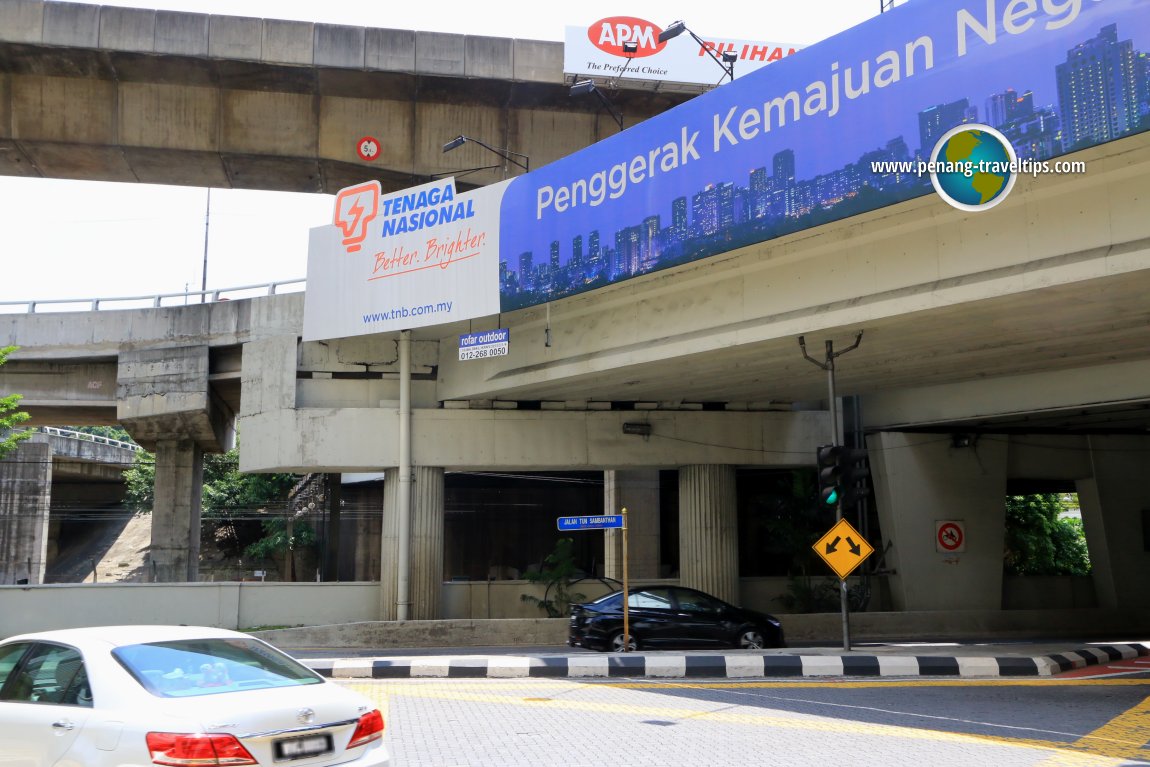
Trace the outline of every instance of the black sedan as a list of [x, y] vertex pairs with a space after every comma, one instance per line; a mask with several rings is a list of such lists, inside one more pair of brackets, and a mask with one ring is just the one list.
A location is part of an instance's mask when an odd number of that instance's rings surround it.
[[[632, 587], [628, 597], [630, 640], [628, 650], [677, 647], [688, 649], [720, 646], [747, 649], [784, 646], [783, 630], [779, 621], [773, 616], [736, 607], [705, 593], [689, 588], [672, 586]], [[616, 591], [590, 603], [571, 605], [568, 645], [601, 651], [624, 652], [623, 611], [622, 591]]]

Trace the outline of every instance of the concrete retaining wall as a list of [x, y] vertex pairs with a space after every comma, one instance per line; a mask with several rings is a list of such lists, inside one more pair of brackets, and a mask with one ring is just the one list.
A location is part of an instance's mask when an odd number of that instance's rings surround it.
[[[538, 609], [519, 600], [519, 593], [542, 589], [532, 583], [508, 582], [445, 584], [446, 604], [493, 590], [492, 604], [499, 606], [494, 619], [462, 617], [438, 621], [379, 622], [378, 583], [273, 583], [107, 584], [0, 586], [0, 638], [31, 631], [105, 624], [195, 624], [234, 629], [281, 626], [300, 627], [267, 633], [275, 641], [295, 646], [338, 647], [466, 646], [510, 644], [563, 644], [566, 640], [566, 620], [540, 618]], [[1022, 637], [1144, 637], [1150, 629], [1150, 610], [1094, 609], [1033, 609], [858, 613], [851, 615], [852, 637], [857, 641], [903, 639], [974, 639]], [[774, 606], [764, 607], [780, 616], [790, 642], [841, 642], [841, 619], [838, 613], [784, 615]], [[517, 616], [498, 618], [500, 610]]]
[[[900, 613], [859, 613], [851, 616], [851, 643], [874, 641], [950, 641], [1021, 638], [1071, 638], [1078, 640], [1107, 637], [1138, 637], [1150, 632], [1150, 611], [1091, 610], [967, 611]], [[512, 645], [566, 645], [568, 620], [561, 618], [552, 619], [462, 620], [389, 622], [371, 622], [255, 632], [257, 636], [281, 647], [338, 648], [460, 647]], [[841, 615], [833, 613], [780, 616], [789, 644], [837, 644], [842, 642]]]
[[319, 583], [299, 584], [229, 582], [225, 583], [140, 584], [80, 584], [0, 587], [0, 637], [33, 631], [96, 625], [127, 624], [188, 624], [240, 629], [262, 626], [290, 626], [350, 622], [378, 616], [379, 586], [374, 583]]

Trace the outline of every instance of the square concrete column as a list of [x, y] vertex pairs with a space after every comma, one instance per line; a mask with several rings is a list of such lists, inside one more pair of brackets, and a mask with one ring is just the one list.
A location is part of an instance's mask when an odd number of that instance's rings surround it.
[[[619, 514], [624, 507], [628, 512], [629, 579], [650, 579], [659, 577], [660, 555], [660, 499], [659, 474], [658, 470], [632, 471], [609, 470], [604, 472], [604, 514]], [[618, 530], [606, 530], [604, 544], [604, 576], [622, 581], [622, 532]]]
[[156, 582], [194, 582], [198, 580], [198, 563], [200, 551], [200, 539], [203, 466], [203, 451], [195, 442], [188, 440], [165, 440], [156, 441], [155, 460], [155, 484], [152, 517], [151, 543], [149, 556], [152, 579]]
[[0, 463], [0, 585], [12, 585], [25, 578], [29, 584], [43, 583], [46, 566], [52, 474], [52, 454], [49, 444], [24, 441]]
[[726, 465], [690, 465], [679, 469], [680, 564], [680, 585], [701, 590], [734, 604], [740, 602], [739, 581], [736, 476], [734, 467]]
[[[883, 540], [869, 541], [879, 553], [891, 542], [885, 563], [897, 573], [889, 579], [896, 610], [1001, 610], [1007, 464], [1007, 438], [986, 434], [967, 447], [954, 447], [949, 435], [883, 432], [868, 437], [868, 448]], [[948, 551], [937, 543], [940, 522], [955, 521], [965, 534], [960, 551]]]
[[1150, 437], [1113, 435], [1088, 437], [1088, 441], [1093, 477], [1076, 483], [1096, 592], [1100, 608], [1150, 608], [1150, 594], [1145, 586], [1150, 572], [1150, 529], [1150, 490], [1144, 480], [1150, 470]]
[[444, 468], [415, 466], [413, 470], [411, 536], [411, 602], [410, 617], [414, 620], [435, 620], [440, 618], [440, 607], [444, 578]]
[[[440, 618], [440, 604], [443, 585], [444, 509], [444, 469], [436, 467], [412, 467], [411, 494], [409, 600], [408, 618], [414, 620], [433, 620]], [[398, 469], [385, 469], [383, 524], [380, 555], [381, 593], [381, 620], [397, 620], [399, 546], [398, 494], [400, 487]]]
[[399, 539], [398, 494], [400, 484], [398, 468], [387, 468], [384, 473], [383, 509], [379, 556], [380, 564], [380, 621], [393, 621], [397, 619]]

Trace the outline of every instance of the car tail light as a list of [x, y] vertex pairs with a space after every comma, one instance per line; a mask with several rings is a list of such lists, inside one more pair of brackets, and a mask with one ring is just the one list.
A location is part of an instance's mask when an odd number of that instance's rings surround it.
[[146, 734], [146, 741], [153, 763], [159, 765], [169, 765], [175, 767], [235, 767], [241, 765], [259, 765], [246, 748], [232, 734], [174, 733], [150, 732]]
[[381, 712], [377, 709], [361, 716], [347, 748], [349, 749], [365, 745], [381, 738], [384, 730], [384, 722]]

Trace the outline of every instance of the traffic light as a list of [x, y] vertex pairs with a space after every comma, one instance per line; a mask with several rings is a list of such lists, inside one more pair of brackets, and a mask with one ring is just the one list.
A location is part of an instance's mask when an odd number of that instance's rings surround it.
[[865, 480], [870, 474], [867, 458], [867, 451], [863, 449], [852, 449], [845, 446], [825, 445], [817, 448], [817, 463], [820, 503], [825, 506], [835, 506], [840, 503], [845, 506], [854, 502], [857, 493], [865, 491]]
[[840, 480], [841, 473], [840, 456], [847, 448], [841, 446], [825, 445], [817, 448], [817, 466], [820, 503], [826, 506], [836, 506], [841, 495]]

